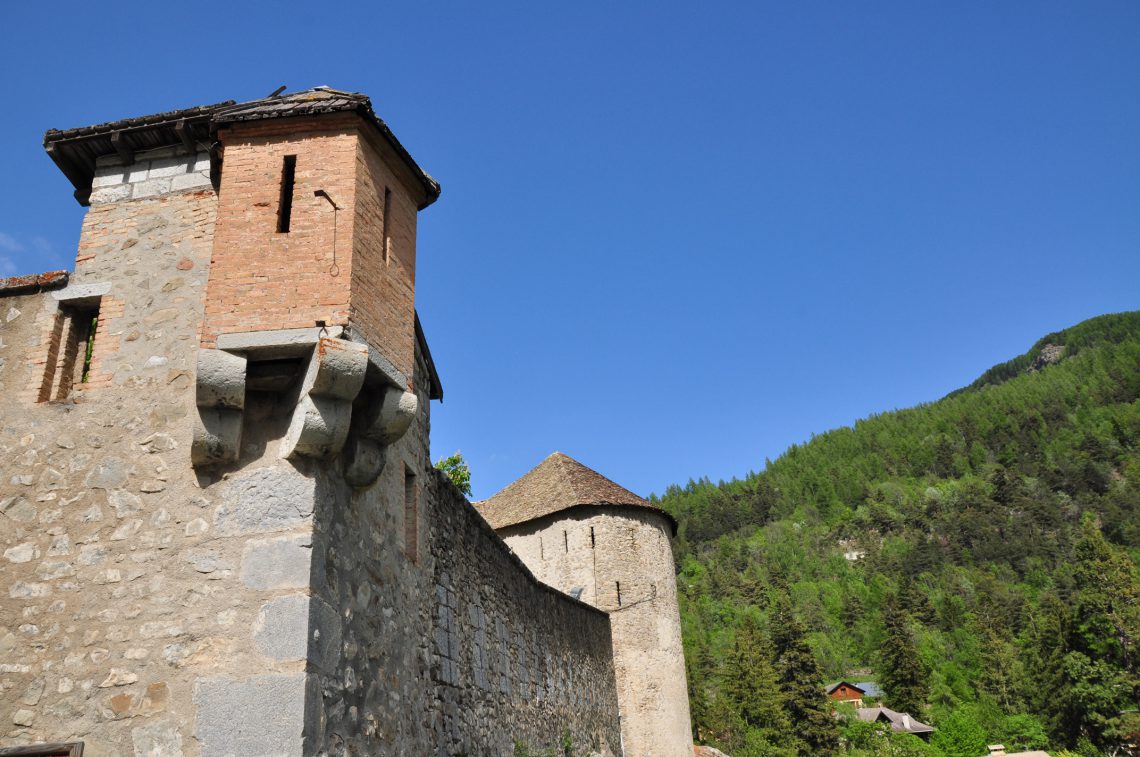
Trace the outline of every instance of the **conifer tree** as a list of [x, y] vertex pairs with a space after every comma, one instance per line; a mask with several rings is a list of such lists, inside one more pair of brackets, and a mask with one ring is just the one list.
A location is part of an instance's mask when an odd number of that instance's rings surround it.
[[826, 695], [821, 667], [806, 640], [806, 631], [793, 614], [790, 600], [785, 593], [777, 597], [770, 624], [776, 670], [785, 699], [787, 713], [795, 731], [806, 746], [808, 754], [827, 755], [836, 753], [838, 746], [838, 723], [832, 715], [830, 701]]
[[724, 690], [734, 703], [743, 721], [749, 729], [761, 731], [764, 738], [775, 743], [791, 738], [790, 722], [784, 708], [783, 693], [772, 662], [771, 644], [754, 617], [748, 615], [737, 630], [735, 646], [725, 668]]
[[919, 655], [910, 624], [910, 617], [900, 605], [898, 598], [892, 595], [884, 603], [883, 618], [886, 635], [880, 653], [880, 681], [885, 691], [887, 703], [892, 709], [918, 716], [924, 711], [929, 693], [928, 673]]

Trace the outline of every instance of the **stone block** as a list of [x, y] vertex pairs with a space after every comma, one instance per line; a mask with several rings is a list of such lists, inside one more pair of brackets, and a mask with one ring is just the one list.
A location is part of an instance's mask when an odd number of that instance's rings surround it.
[[342, 632], [341, 617], [335, 609], [319, 597], [313, 596], [310, 602], [310, 630], [309, 663], [328, 673], [335, 673], [340, 662], [342, 649]]
[[175, 724], [166, 720], [157, 721], [132, 729], [131, 734], [135, 757], [181, 757], [183, 753], [181, 736]]
[[305, 673], [276, 673], [242, 678], [202, 678], [197, 681], [193, 696], [197, 711], [195, 734], [199, 742], [202, 757], [221, 757], [231, 755], [271, 755], [292, 756], [306, 753], [303, 733], [307, 722], [315, 724], [320, 697], [315, 681], [310, 682]]
[[149, 161], [139, 161], [129, 166], [128, 170], [127, 181], [131, 183], [138, 183], [146, 180], [150, 165]]
[[261, 653], [279, 661], [294, 661], [306, 659], [308, 650], [310, 601], [308, 596], [301, 594], [278, 597], [264, 604], [255, 623], [253, 632], [255, 645]]
[[238, 410], [199, 407], [194, 427], [191, 449], [191, 463], [196, 466], [235, 461], [239, 457], [242, 425], [242, 412]]
[[306, 534], [247, 542], [242, 561], [240, 575], [242, 582], [248, 587], [260, 590], [302, 588], [310, 586], [312, 554], [312, 540], [310, 534]]
[[242, 409], [244, 405], [247, 360], [243, 357], [220, 350], [208, 349], [199, 349], [197, 356], [197, 385], [196, 402], [199, 407]]
[[34, 521], [37, 514], [37, 508], [28, 500], [22, 496], [13, 496], [0, 500], [0, 513], [13, 521], [21, 523], [29, 523]]
[[416, 417], [418, 408], [418, 398], [415, 393], [384, 386], [380, 397], [367, 405], [358, 424], [364, 437], [386, 446], [401, 438]]
[[98, 167], [92, 181], [92, 189], [98, 189], [122, 184], [127, 181], [127, 171], [121, 166]]
[[350, 437], [346, 443], [343, 452], [345, 463], [344, 475], [347, 482], [354, 487], [365, 487], [371, 485], [379, 476], [383, 469], [386, 458], [385, 448], [374, 442], [364, 439]]
[[86, 478], [84, 483], [88, 488], [115, 489], [120, 487], [126, 482], [127, 476], [126, 462], [118, 458], [108, 457], [98, 463]]
[[299, 399], [280, 447], [280, 457], [288, 458], [302, 455], [322, 459], [328, 459], [335, 456], [342, 449], [348, 434], [351, 418], [351, 404], [343, 400], [303, 395]]
[[52, 292], [53, 299], [69, 304], [76, 304], [82, 301], [93, 301], [109, 293], [112, 287], [112, 281], [94, 282], [82, 284], [73, 284], [59, 290]]
[[182, 191], [192, 189], [207, 187], [211, 185], [209, 175], [196, 172], [180, 175], [172, 177], [171, 191]]
[[94, 205], [118, 202], [130, 199], [132, 192], [131, 185], [127, 184], [115, 184], [117, 185], [106, 186], [96, 189], [91, 193], [89, 200], [90, 204]]
[[219, 535], [231, 535], [277, 531], [295, 528], [311, 521], [316, 496], [315, 481], [286, 466], [258, 468], [247, 471], [224, 482], [219, 489], [220, 504], [214, 512], [215, 528]]
[[157, 196], [168, 193], [171, 187], [171, 177], [153, 179], [149, 178], [145, 181], [132, 184], [132, 199], [140, 199]]
[[216, 341], [219, 350], [242, 352], [258, 358], [270, 359], [279, 357], [304, 356], [324, 336], [338, 338], [343, 332], [343, 326], [330, 326], [326, 328], [298, 328], [219, 334]]
[[191, 159], [187, 157], [173, 157], [153, 160], [150, 165], [148, 176], [148, 180], [152, 179], [177, 176], [187, 173], [191, 164]]
[[368, 347], [350, 341], [323, 337], [317, 344], [309, 364], [303, 384], [303, 391], [314, 397], [324, 397], [343, 400], [353, 400], [362, 388], [368, 363]]

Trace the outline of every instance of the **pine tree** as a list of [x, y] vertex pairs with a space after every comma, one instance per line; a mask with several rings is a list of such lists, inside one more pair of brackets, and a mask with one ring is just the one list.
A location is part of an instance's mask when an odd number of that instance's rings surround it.
[[829, 755], [837, 752], [839, 731], [836, 719], [832, 716], [830, 701], [825, 692], [822, 672], [816, 657], [807, 643], [805, 630], [793, 614], [790, 600], [786, 594], [781, 594], [776, 600], [771, 622], [775, 666], [784, 696], [788, 715], [794, 729], [807, 748], [807, 753], [815, 755]]
[[737, 630], [735, 645], [725, 669], [724, 691], [729, 696], [747, 727], [761, 732], [766, 739], [777, 742], [791, 737], [790, 723], [784, 708], [783, 694], [772, 661], [771, 645], [755, 618], [749, 614]]
[[897, 597], [889, 596], [884, 604], [883, 617], [886, 634], [880, 653], [880, 681], [885, 691], [887, 704], [893, 709], [918, 716], [922, 714], [929, 694], [928, 673], [919, 655], [910, 624], [910, 617], [900, 605]]

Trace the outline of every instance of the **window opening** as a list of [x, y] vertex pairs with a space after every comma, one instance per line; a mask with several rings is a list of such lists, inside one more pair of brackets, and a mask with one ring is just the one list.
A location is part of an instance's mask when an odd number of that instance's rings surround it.
[[382, 233], [383, 259], [385, 263], [389, 263], [390, 247], [390, 225], [389, 220], [391, 205], [391, 192], [389, 188], [385, 187], [384, 191], [382, 225]]
[[80, 383], [87, 383], [89, 378], [91, 365], [93, 354], [94, 343], [98, 322], [98, 312], [92, 314], [86, 324], [87, 334], [85, 342], [84, 357], [81, 369], [80, 378]]
[[619, 608], [622, 606], [622, 601], [621, 588], [620, 582], [615, 582], [616, 588], [617, 600], [617, 604]]
[[405, 463], [404, 470], [404, 500], [405, 532], [405, 555], [414, 562], [418, 559], [418, 507], [416, 486], [414, 474]]
[[568, 554], [568, 534], [566, 530], [563, 530], [564, 544], [564, 551]]
[[288, 155], [284, 157], [283, 163], [277, 229], [277, 233], [288, 233], [290, 229], [292, 200], [294, 191], [296, 159], [296, 155]]
[[54, 399], [59, 400], [66, 399], [76, 384], [84, 384], [90, 380], [94, 353], [94, 345], [98, 329], [99, 304], [96, 299], [93, 304], [62, 307], [56, 317], [48, 342], [48, 352], [45, 364], [45, 370], [37, 400], [42, 402]]
[[595, 549], [595, 534], [594, 527], [590, 527], [590, 543], [591, 549]]

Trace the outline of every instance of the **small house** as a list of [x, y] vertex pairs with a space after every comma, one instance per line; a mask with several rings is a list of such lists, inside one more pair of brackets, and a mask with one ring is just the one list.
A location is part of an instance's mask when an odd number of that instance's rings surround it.
[[927, 741], [934, 728], [913, 718], [909, 713], [899, 713], [881, 705], [873, 708], [857, 708], [857, 717], [863, 722], [884, 722], [889, 723], [893, 731], [913, 734]]
[[863, 703], [863, 697], [867, 694], [866, 689], [856, 684], [845, 681], [840, 681], [826, 686], [826, 692], [831, 699], [840, 702], [852, 703], [855, 707], [862, 707]]

